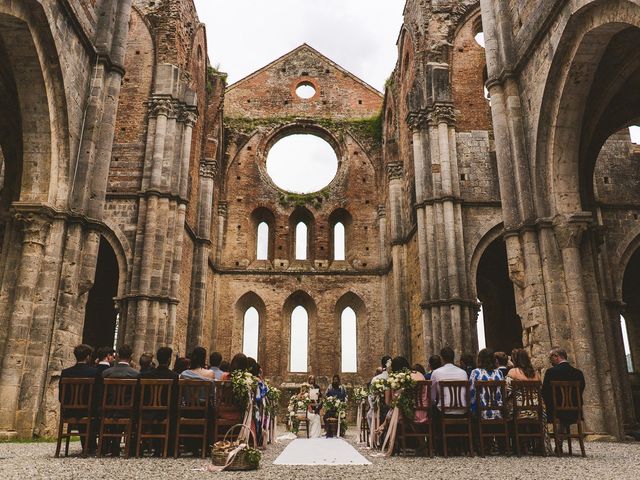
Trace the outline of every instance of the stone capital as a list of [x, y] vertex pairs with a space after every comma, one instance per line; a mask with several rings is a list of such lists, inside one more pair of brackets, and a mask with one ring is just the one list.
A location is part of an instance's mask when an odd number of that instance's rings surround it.
[[422, 110], [417, 111], [413, 111], [408, 113], [406, 120], [407, 124], [411, 130], [415, 132], [424, 128], [428, 126], [428, 116], [426, 112]]
[[218, 215], [226, 218], [228, 211], [228, 206], [227, 202], [219, 202], [218, 207]]
[[214, 160], [212, 161], [202, 161], [199, 166], [199, 172], [200, 176], [208, 178], [215, 178], [218, 170], [218, 162]]
[[427, 123], [431, 125], [437, 125], [441, 123], [446, 123], [447, 125], [454, 126], [456, 121], [455, 114], [454, 110], [452, 106], [445, 105], [441, 105], [433, 108], [427, 115]]
[[386, 216], [386, 209], [385, 205], [381, 205], [383, 204], [377, 206], [377, 214], [378, 218], [381, 218]]
[[561, 249], [572, 248], [579, 248], [584, 233], [588, 228], [592, 220], [592, 214], [587, 212], [582, 212], [571, 215], [557, 215], [553, 220], [553, 228], [556, 239]]
[[387, 176], [389, 181], [398, 179], [402, 179], [404, 174], [402, 162], [393, 162], [387, 164]]
[[174, 106], [171, 100], [167, 98], [152, 98], [148, 103], [149, 112], [152, 117], [156, 117], [161, 115], [167, 117], [174, 113]]
[[43, 246], [45, 245], [51, 223], [51, 219], [45, 216], [34, 213], [17, 213], [15, 216], [16, 221], [20, 223], [22, 227], [23, 237], [23, 244], [31, 243]]
[[196, 113], [192, 111], [188, 110], [184, 110], [181, 114], [179, 118], [179, 122], [180, 121], [187, 127], [193, 128], [195, 125], [197, 121], [198, 117]]

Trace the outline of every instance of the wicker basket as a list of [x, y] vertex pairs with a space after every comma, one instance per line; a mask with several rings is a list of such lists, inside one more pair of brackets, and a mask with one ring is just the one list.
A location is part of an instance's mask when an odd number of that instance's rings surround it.
[[[240, 445], [238, 441], [233, 442], [227, 441], [227, 436], [239, 426], [239, 435], [243, 428], [248, 430], [250, 441], [246, 443], [250, 446], [253, 439], [253, 448], [256, 448], [257, 442], [253, 431], [249, 428], [242, 424], [236, 424], [227, 431], [222, 442], [216, 442], [212, 448], [212, 464], [218, 466], [225, 466], [227, 462], [228, 454]], [[237, 453], [225, 470], [230, 471], [246, 471], [258, 469], [259, 463], [250, 462], [247, 457], [245, 448]]]

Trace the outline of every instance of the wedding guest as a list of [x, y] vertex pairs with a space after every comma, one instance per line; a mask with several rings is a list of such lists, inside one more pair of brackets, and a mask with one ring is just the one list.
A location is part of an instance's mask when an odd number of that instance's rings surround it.
[[[507, 392], [509, 401], [517, 405], [522, 406], [522, 398], [518, 395], [512, 395], [511, 381], [524, 381], [531, 380], [540, 381], [540, 376], [533, 367], [528, 352], [524, 349], [514, 349], [511, 356], [514, 367], [509, 370], [506, 378], [507, 382]], [[520, 411], [517, 418], [527, 418], [534, 417], [537, 415], [532, 411]], [[529, 400], [538, 405], [537, 395]], [[513, 411], [510, 407], [508, 411]]]
[[147, 353], [143, 353], [140, 358], [139, 361], [140, 369], [140, 373], [142, 373], [146, 372], [155, 368], [155, 364], [153, 362], [153, 354]]
[[173, 370], [176, 374], [180, 375], [183, 372], [189, 369], [190, 365], [190, 359], [186, 357], [177, 357], [174, 363], [174, 366]]
[[470, 354], [462, 354], [460, 358], [460, 368], [464, 370], [467, 374], [467, 378], [469, 378], [471, 374], [472, 370], [476, 368], [476, 365], [474, 356]]
[[[574, 367], [568, 362], [566, 350], [556, 347], [551, 350], [549, 354], [549, 359], [552, 367], [546, 370], [544, 377], [542, 388], [542, 395], [546, 408], [548, 422], [552, 423], [555, 413], [553, 407], [553, 394], [551, 382], [556, 381], [575, 381], [579, 382], [580, 393], [581, 397], [585, 388], [585, 379], [582, 371]], [[559, 412], [557, 416], [562, 425], [569, 425], [577, 421], [577, 414], [573, 412]]]
[[429, 366], [429, 372], [425, 375], [425, 379], [427, 380], [431, 380], [431, 378], [433, 371], [434, 371], [442, 366], [442, 360], [439, 355], [431, 355], [429, 358], [428, 362]]
[[313, 389], [317, 396], [313, 402], [312, 407], [315, 413], [319, 413], [322, 405], [321, 401], [322, 395], [320, 387], [317, 383], [315, 375], [309, 375], [307, 381], [310, 386], [310, 397]]
[[[451, 406], [451, 401], [449, 392], [445, 389], [443, 398], [440, 398], [440, 394], [438, 384], [442, 381], [467, 381], [468, 377], [466, 371], [454, 365], [455, 354], [452, 348], [448, 347], [443, 347], [440, 352], [440, 356], [444, 364], [443, 366], [433, 371], [431, 376], [432, 386], [431, 394], [433, 404], [437, 406], [437, 411], [441, 410], [442, 406]], [[458, 411], [450, 411], [451, 414], [463, 414], [465, 410], [461, 409]], [[466, 398], [464, 396], [461, 401], [464, 407], [466, 403]]]
[[428, 379], [426, 377], [427, 374], [425, 368], [420, 364], [418, 363], [414, 364], [414, 365], [412, 370], [417, 372], [423, 375], [423, 379], [420, 380], [424, 380]]
[[158, 366], [152, 369], [148, 369], [140, 372], [139, 378], [144, 379], [166, 379], [177, 380], [179, 375], [174, 371], [169, 368], [173, 352], [170, 347], [160, 347], [156, 353], [156, 358], [158, 362]]
[[218, 352], [212, 352], [209, 358], [210, 370], [214, 372], [215, 378], [217, 380], [221, 380], [223, 373], [224, 373], [220, 366], [222, 362], [222, 355]]
[[223, 373], [224, 376], [224, 373], [229, 372], [230, 366], [230, 362], [223, 360], [220, 364], [220, 369]]
[[101, 347], [97, 349], [97, 358], [98, 362], [97, 367], [98, 375], [101, 376], [103, 371], [112, 366], [115, 360], [115, 352], [113, 348], [109, 347]]
[[117, 361], [115, 365], [103, 371], [102, 376], [105, 378], [138, 378], [139, 374], [139, 371], [131, 367], [130, 364], [132, 356], [132, 348], [128, 345], [123, 345], [118, 348], [117, 355]]
[[[502, 373], [497, 366], [494, 354], [491, 350], [484, 348], [478, 353], [477, 362], [478, 367], [471, 372], [470, 381], [470, 404], [471, 410], [474, 415], [478, 415], [478, 406], [486, 407], [490, 399], [490, 393], [486, 388], [482, 391], [478, 391], [476, 384], [477, 381], [484, 381], [503, 380], [504, 378]], [[482, 419], [502, 418], [501, 410], [482, 410]], [[495, 395], [496, 401], [501, 405], [504, 392], [498, 389]]]
[[508, 363], [509, 359], [506, 353], [502, 351], [497, 351], [494, 355], [498, 367], [502, 374], [505, 379], [507, 375], [509, 370]]
[[[379, 379], [387, 379], [388, 377], [387, 367], [391, 368], [390, 367], [391, 363], [391, 357], [387, 355], [384, 355], [381, 360], [381, 367], [377, 367], [382, 370], [378, 373], [376, 369], [376, 374], [369, 383], [370, 384]], [[376, 398], [372, 395], [368, 395], [369, 409], [367, 413], [367, 420], [369, 427], [370, 431], [372, 431], [373, 421], [373, 417], [375, 410], [376, 412], [375, 406]], [[381, 404], [380, 409], [380, 414], [381, 418], [380, 420], [386, 416], [386, 406]]]
[[224, 373], [221, 380], [227, 381], [231, 379], [231, 374], [238, 370], [248, 370], [248, 360], [245, 354], [239, 353], [233, 357], [231, 362], [229, 366], [229, 371]]
[[195, 347], [191, 354], [189, 355], [190, 363], [190, 367], [186, 370], [185, 370], [180, 374], [180, 378], [198, 380], [207, 380], [212, 381], [216, 378], [214, 372], [206, 368], [205, 361], [206, 363], [206, 350], [202, 347]]
[[[331, 384], [328, 388], [325, 394], [325, 398], [334, 397], [342, 401], [345, 401], [347, 395], [346, 390], [341, 384], [339, 375], [334, 375]], [[332, 409], [325, 412], [324, 419], [325, 428], [327, 428], [329, 418], [337, 418], [337, 411]], [[332, 437], [334, 432], [327, 430], [327, 437]]]

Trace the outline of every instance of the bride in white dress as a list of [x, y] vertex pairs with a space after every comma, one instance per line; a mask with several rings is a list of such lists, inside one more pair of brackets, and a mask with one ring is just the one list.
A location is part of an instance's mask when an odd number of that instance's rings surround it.
[[312, 403], [307, 406], [307, 412], [302, 411], [296, 412], [301, 420], [306, 419], [307, 423], [308, 433], [309, 438], [318, 438], [322, 436], [321, 423], [321, 419], [315, 408], [319, 400], [319, 389], [314, 387], [315, 380], [314, 383], [308, 384], [309, 383], [302, 384], [300, 391], [298, 395], [303, 396], [307, 394]]

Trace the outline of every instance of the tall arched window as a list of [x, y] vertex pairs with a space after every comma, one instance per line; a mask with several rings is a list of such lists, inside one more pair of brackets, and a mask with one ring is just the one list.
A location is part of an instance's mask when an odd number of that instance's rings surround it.
[[308, 233], [307, 225], [303, 222], [298, 222], [296, 226], [295, 245], [295, 260], [307, 260], [307, 245]]
[[[478, 345], [478, 349], [482, 349], [486, 348], [485, 328], [484, 323], [484, 319], [482, 305], [480, 304], [479, 312], [478, 312], [476, 325]], [[481, 300], [477, 300], [479, 304]]]
[[290, 360], [290, 372], [307, 372], [308, 358], [308, 312], [303, 306], [298, 306], [292, 311], [291, 318]]
[[256, 359], [258, 358], [258, 343], [259, 321], [259, 314], [256, 308], [251, 307], [246, 310], [244, 315], [243, 332], [243, 341], [242, 352], [247, 356]]
[[333, 235], [334, 239], [333, 248], [334, 260], [345, 260], [345, 249], [346, 241], [345, 228], [343, 223], [339, 222], [334, 225]]
[[347, 307], [342, 311], [341, 318], [341, 371], [346, 372], [353, 373], [357, 372], [357, 329], [356, 324], [357, 320], [355, 311], [351, 307]]
[[267, 260], [269, 253], [269, 227], [267, 223], [263, 221], [258, 225], [257, 232], [257, 242], [256, 240], [257, 249], [256, 256], [257, 260]]
[[620, 315], [621, 331], [622, 331], [624, 351], [626, 360], [627, 370], [629, 373], [633, 373], [634, 371], [628, 335], [626, 320], [622, 315]]

